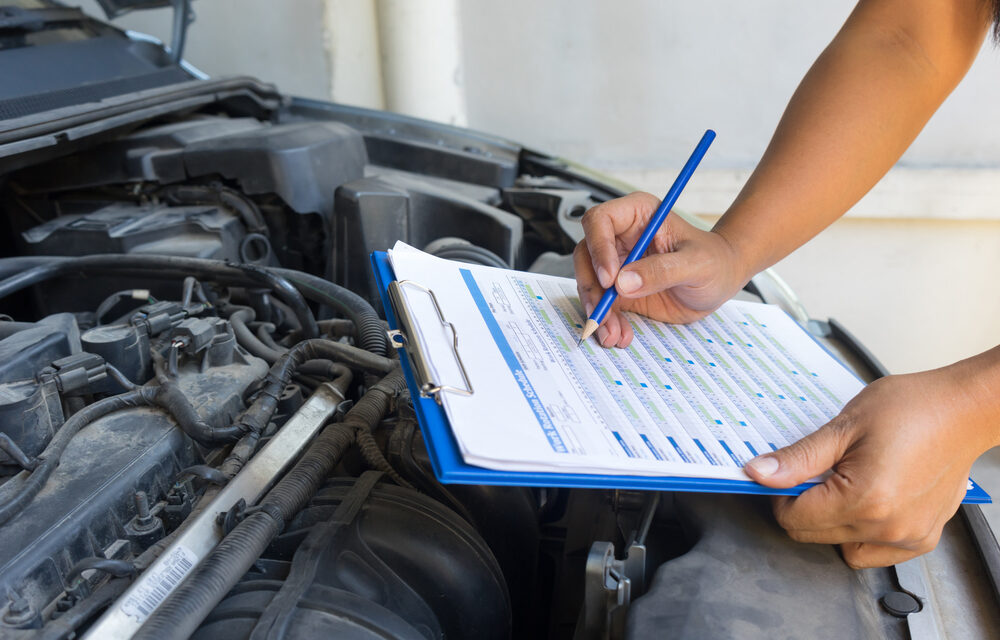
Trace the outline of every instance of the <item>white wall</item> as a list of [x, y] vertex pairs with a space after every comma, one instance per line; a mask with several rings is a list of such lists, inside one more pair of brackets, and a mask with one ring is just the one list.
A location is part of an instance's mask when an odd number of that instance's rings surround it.
[[[797, 83], [849, 14], [854, 1], [803, 2], [795, 0], [706, 0], [701, 2], [644, 0], [566, 0], [539, 2], [528, 0], [466, 0], [461, 2], [469, 123], [602, 168], [680, 167], [705, 128], [713, 128], [720, 134], [703, 166], [707, 168], [745, 168], [756, 163]], [[1000, 130], [985, 117], [1000, 100], [1000, 53], [989, 43], [967, 79], [932, 121], [903, 160], [904, 166], [1000, 166]]]
[[[680, 208], [710, 216], [721, 215], [754, 166], [799, 80], [851, 11], [853, 1], [737, 0], [670, 1], [608, 0], [404, 0], [425, 10], [442, 11], [442, 5], [458, 6], [459, 67], [447, 69], [449, 88], [463, 91], [467, 124], [607, 171], [653, 193], [662, 193], [705, 128], [714, 128], [720, 135], [679, 203]], [[843, 220], [777, 266], [815, 316], [840, 318], [895, 372], [938, 366], [1000, 343], [1000, 132], [994, 114], [1000, 102], [1000, 52], [989, 42], [967, 78], [935, 116], [896, 169]], [[392, 31], [378, 19], [396, 0], [198, 0], [186, 57], [213, 76], [245, 72], [275, 83], [285, 92], [380, 108], [394, 92], [385, 86], [394, 74], [381, 74]], [[118, 23], [169, 39], [169, 10], [122, 18]], [[421, 105], [397, 101], [390, 107], [444, 120], [455, 118], [445, 109], [438, 116]], [[422, 60], [440, 38], [408, 37]]]
[[[851, 11], [853, 1], [797, 2], [793, 0], [676, 2], [632, 1], [611, 3], [598, 0], [549, 2], [468, 0], [461, 5], [469, 124], [602, 169], [653, 193], [662, 194], [706, 127], [715, 129], [719, 136], [677, 207], [714, 218], [724, 212], [757, 161], [799, 80]], [[963, 84], [952, 95], [889, 176], [844, 219], [776, 267], [793, 287], [813, 316], [840, 319], [896, 373], [943, 365], [1000, 343], [1000, 131], [995, 124], [995, 105], [1000, 104], [1000, 53], [989, 41]]]

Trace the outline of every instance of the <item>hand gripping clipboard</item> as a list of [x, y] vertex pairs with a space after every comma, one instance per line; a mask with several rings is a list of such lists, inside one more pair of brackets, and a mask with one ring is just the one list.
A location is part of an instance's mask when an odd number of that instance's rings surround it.
[[[426, 293], [434, 302], [442, 325], [450, 326], [449, 322], [443, 317], [431, 291], [418, 283], [410, 281], [397, 282], [386, 252], [373, 252], [370, 259], [388, 324], [390, 341], [397, 349], [434, 473], [440, 482], [447, 484], [474, 484], [503, 486], [562, 487], [651, 490], [776, 495], [797, 495], [814, 485], [805, 484], [789, 489], [771, 489], [751, 481], [667, 476], [636, 476], [554, 472], [499, 471], [466, 464], [453, 434], [441, 402], [441, 393], [472, 395], [476, 392], [462, 364], [458, 337], [452, 325], [453, 348], [463, 380], [435, 381], [428, 366], [427, 356], [412, 330], [412, 320], [402, 300], [401, 288], [410, 287]], [[990, 503], [990, 496], [980, 487], [971, 481], [964, 503]]]

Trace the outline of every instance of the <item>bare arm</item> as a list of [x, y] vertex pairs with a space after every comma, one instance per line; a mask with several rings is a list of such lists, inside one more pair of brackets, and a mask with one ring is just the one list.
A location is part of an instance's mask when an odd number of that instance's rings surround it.
[[597, 334], [602, 345], [626, 347], [633, 335], [618, 311], [634, 311], [665, 321], [688, 322], [711, 312], [739, 290], [754, 274], [780, 260], [842, 215], [875, 184], [898, 159], [937, 108], [966, 73], [981, 46], [990, 24], [990, 3], [985, 0], [862, 0], [834, 39], [810, 69], [793, 96], [762, 159], [741, 192], [711, 233], [695, 230], [672, 215], [656, 237], [646, 257], [619, 271], [623, 261], [659, 201], [651, 195], [635, 194], [597, 206], [584, 216], [585, 239], [575, 250], [575, 265], [579, 292], [584, 305], [595, 305], [606, 287], [618, 285], [620, 299]]
[[794, 94], [759, 165], [715, 230], [733, 246], [748, 278], [787, 255], [838, 218], [876, 184], [905, 151], [935, 111], [964, 76], [981, 47], [990, 23], [989, 2], [942, 0], [862, 0], [832, 42], [818, 58]]

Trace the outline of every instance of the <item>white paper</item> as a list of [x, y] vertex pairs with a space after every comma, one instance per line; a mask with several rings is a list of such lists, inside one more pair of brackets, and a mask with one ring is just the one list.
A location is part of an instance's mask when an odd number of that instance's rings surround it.
[[[584, 317], [573, 280], [445, 261], [398, 242], [389, 255], [397, 280], [411, 280], [434, 292], [445, 318], [453, 324], [459, 339], [458, 349], [475, 392], [470, 398], [443, 392], [441, 400], [466, 463], [497, 470], [703, 477], [746, 480], [741, 466], [755, 455], [785, 446], [828, 422], [864, 385], [833, 358], [783, 311], [770, 305], [731, 300], [706, 319], [687, 325], [669, 325], [628, 313], [636, 337], [628, 349], [604, 349], [593, 339], [576, 348]], [[428, 294], [416, 287], [403, 286], [404, 299], [413, 316], [436, 383], [463, 386], [453, 348], [451, 329], [440, 322]]]

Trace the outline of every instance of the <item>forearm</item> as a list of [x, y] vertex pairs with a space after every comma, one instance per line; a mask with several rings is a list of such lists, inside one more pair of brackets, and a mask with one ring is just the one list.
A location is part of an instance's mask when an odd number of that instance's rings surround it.
[[731, 244], [749, 277], [784, 257], [834, 221], [863, 196], [892, 166], [965, 73], [979, 49], [989, 24], [984, 3], [929, 0], [891, 0], [880, 2], [861, 2], [834, 40], [814, 64], [794, 94], [758, 167], [715, 230]]

